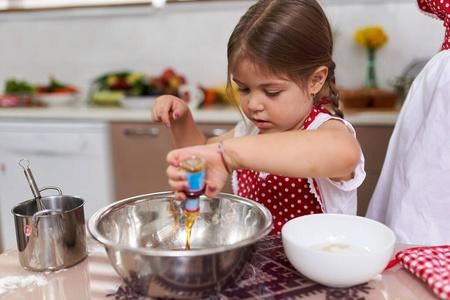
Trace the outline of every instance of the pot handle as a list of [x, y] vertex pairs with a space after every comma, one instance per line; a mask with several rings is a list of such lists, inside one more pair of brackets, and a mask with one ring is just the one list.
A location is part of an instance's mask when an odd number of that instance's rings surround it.
[[34, 218], [46, 215], [50, 215], [59, 214], [63, 215], [63, 211], [60, 209], [46, 209], [44, 210], [38, 211], [34, 214], [33, 215]]
[[38, 225], [40, 218], [38, 217], [49, 215], [59, 214], [61, 217], [62, 219], [63, 215], [63, 211], [60, 209], [46, 209], [38, 211], [37, 212], [33, 214], [34, 225], [36, 229], [38, 226]]
[[62, 195], [62, 190], [59, 188], [55, 186], [48, 186], [44, 187], [38, 190], [41, 192], [45, 190], [49, 190], [54, 189], [52, 190], [57, 190], [60, 196]]

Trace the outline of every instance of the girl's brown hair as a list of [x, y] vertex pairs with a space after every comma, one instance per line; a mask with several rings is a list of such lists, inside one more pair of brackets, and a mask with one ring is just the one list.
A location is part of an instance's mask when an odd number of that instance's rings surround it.
[[[294, 81], [304, 85], [318, 67], [325, 65], [328, 69], [328, 75], [322, 90], [328, 90], [328, 97], [331, 102], [331, 106], [336, 115], [343, 117], [343, 113], [339, 108], [339, 92], [335, 84], [335, 64], [332, 59], [333, 47], [333, 38], [331, 28], [327, 18], [320, 5], [314, 0], [260, 0], [249, 8], [239, 21], [229, 39], [227, 52], [228, 60], [228, 77], [227, 84], [230, 97], [233, 97], [231, 79], [233, 71], [238, 63], [243, 59], [248, 59], [262, 69], [276, 75], [287, 75]], [[318, 102], [320, 96], [315, 96], [314, 103]]]

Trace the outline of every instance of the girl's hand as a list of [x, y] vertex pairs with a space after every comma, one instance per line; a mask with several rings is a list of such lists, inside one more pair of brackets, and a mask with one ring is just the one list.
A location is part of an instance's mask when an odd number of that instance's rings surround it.
[[179, 166], [179, 162], [187, 156], [195, 155], [204, 158], [206, 161], [205, 186], [205, 196], [209, 198], [215, 197], [223, 188], [229, 175], [222, 161], [221, 155], [218, 151], [218, 143], [201, 146], [190, 147], [174, 150], [168, 153], [167, 157], [167, 161], [170, 165], [166, 172], [169, 178], [169, 185], [176, 190], [175, 197], [178, 200], [185, 200], [186, 196], [183, 191], [189, 189], [189, 185], [186, 180], [186, 176]]
[[157, 98], [151, 109], [152, 119], [155, 122], [163, 122], [167, 128], [171, 126], [171, 120], [176, 120], [186, 115], [189, 110], [187, 103], [183, 100], [177, 97], [170, 95], [164, 95]]

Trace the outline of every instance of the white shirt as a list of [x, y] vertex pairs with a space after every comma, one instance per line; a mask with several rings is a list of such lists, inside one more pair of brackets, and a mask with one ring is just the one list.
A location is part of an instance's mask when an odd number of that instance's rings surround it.
[[[325, 212], [330, 213], [336, 213], [356, 215], [357, 207], [357, 189], [365, 179], [366, 174], [364, 168], [364, 157], [361, 152], [361, 158], [359, 163], [354, 172], [354, 177], [350, 180], [337, 182], [333, 181], [328, 178], [316, 178], [320, 193], [325, 204]], [[352, 125], [345, 120], [321, 112], [313, 121], [306, 130], [314, 130], [316, 129], [325, 122], [331, 119], [336, 119], [343, 122], [351, 133], [356, 137], [355, 131]], [[241, 121], [236, 125], [235, 132], [235, 137], [258, 134], [259, 130], [254, 124], [248, 121]], [[233, 192], [236, 194], [238, 189], [237, 184], [236, 172], [233, 172], [232, 179]]]

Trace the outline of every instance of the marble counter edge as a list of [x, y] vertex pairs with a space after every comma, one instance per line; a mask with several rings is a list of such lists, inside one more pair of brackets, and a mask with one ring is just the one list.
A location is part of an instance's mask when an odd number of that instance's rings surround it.
[[[92, 121], [115, 122], [152, 122], [150, 110], [135, 110], [125, 109], [118, 107], [94, 107], [83, 106], [79, 107], [62, 107], [40, 108], [0, 108], [0, 120], [9, 120], [7, 121], [21, 120], [74, 121]], [[355, 126], [394, 126], [398, 116], [398, 111], [362, 111], [349, 113], [345, 114], [345, 119]], [[195, 120], [199, 123], [222, 123], [233, 124], [243, 119], [237, 110], [232, 109], [216, 110], [199, 110], [192, 111]]]

